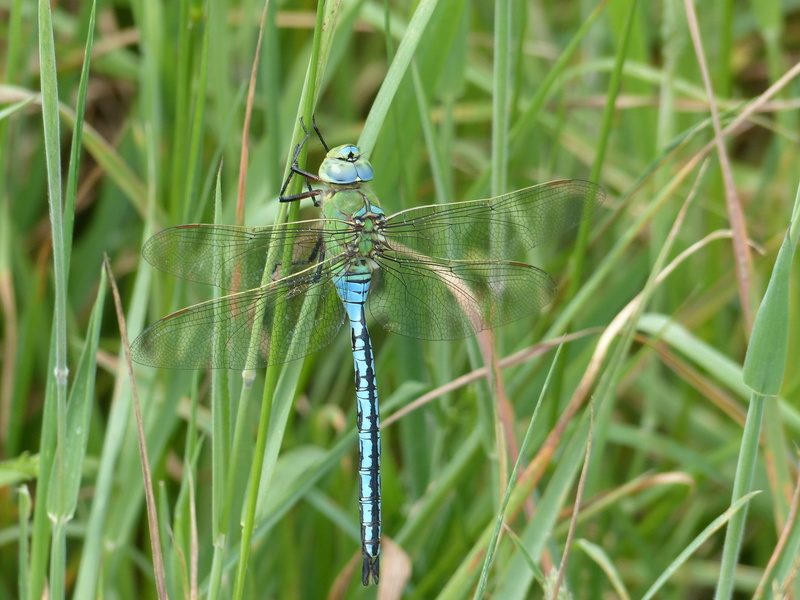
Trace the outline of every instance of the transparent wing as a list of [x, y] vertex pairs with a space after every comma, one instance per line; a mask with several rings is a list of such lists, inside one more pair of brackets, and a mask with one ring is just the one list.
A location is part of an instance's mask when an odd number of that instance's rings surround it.
[[450, 259], [506, 259], [516, 257], [527, 250], [572, 228], [597, 209], [604, 200], [605, 194], [601, 188], [592, 182], [580, 180], [560, 180], [538, 185], [489, 199], [425, 206], [401, 211], [387, 219], [384, 232], [389, 246], [400, 251], [407, 250], [422, 254]]
[[493, 328], [514, 321], [537, 311], [552, 300], [556, 291], [556, 285], [546, 273], [532, 266], [514, 262], [498, 261], [455, 261], [419, 256], [400, 255], [389, 250], [378, 261], [381, 268], [370, 295], [369, 304], [371, 314], [384, 328], [410, 337], [433, 340], [458, 339], [487, 328]]
[[[259, 289], [254, 289], [202, 303], [176, 312], [152, 324], [140, 334], [131, 347], [133, 361], [148, 366], [177, 369], [224, 368], [234, 369], [257, 368], [297, 359], [317, 351], [332, 340], [343, 322], [344, 310], [331, 279], [331, 271], [339, 260], [331, 259]], [[249, 360], [254, 328], [256, 344]], [[280, 322], [275, 321], [280, 313]]]
[[[324, 249], [324, 236], [336, 235], [322, 231], [323, 220], [318, 219], [263, 227], [250, 228], [218, 225], [196, 224], [182, 225], [166, 229], [151, 237], [145, 244], [142, 251], [145, 259], [156, 268], [184, 279], [214, 285], [223, 289], [234, 291], [247, 290], [261, 286], [265, 264], [271, 247], [278, 261], [283, 255], [283, 248], [288, 244], [292, 244], [292, 265], [288, 272], [296, 273], [319, 261]], [[280, 264], [275, 267], [276, 277], [280, 276], [282, 270]]]

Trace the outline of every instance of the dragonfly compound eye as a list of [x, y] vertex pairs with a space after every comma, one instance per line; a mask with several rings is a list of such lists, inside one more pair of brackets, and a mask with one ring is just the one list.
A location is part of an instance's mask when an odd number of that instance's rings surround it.
[[320, 167], [319, 175], [323, 182], [342, 185], [370, 181], [373, 177], [373, 169], [368, 160], [362, 156], [357, 146], [351, 145], [341, 145], [330, 150]]

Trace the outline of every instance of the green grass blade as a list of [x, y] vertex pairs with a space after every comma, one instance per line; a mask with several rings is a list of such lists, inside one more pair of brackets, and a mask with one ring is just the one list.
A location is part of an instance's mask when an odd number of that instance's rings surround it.
[[[758, 456], [759, 442], [764, 406], [769, 396], [777, 396], [783, 381], [787, 357], [790, 271], [800, 230], [800, 187], [795, 202], [790, 227], [783, 241], [764, 299], [756, 317], [743, 371], [743, 380], [753, 391], [748, 410], [733, 490], [732, 500], [736, 501], [751, 490]], [[732, 518], [727, 531], [716, 595], [717, 600], [726, 600], [733, 595], [733, 580], [744, 533], [747, 511], [743, 510]]]
[[73, 134], [70, 152], [70, 158], [65, 197], [65, 223], [64, 221], [66, 263], [70, 264], [75, 207], [76, 202], [80, 161], [80, 153], [82, 144], [84, 119], [93, 45], [96, 10], [96, 0], [92, 0], [89, 20], [87, 26], [87, 39], [84, 51], [84, 59], [82, 67], [75, 112], [76, 118], [73, 128]]
[[511, 2], [495, 2], [495, 8], [493, 69], [492, 122], [492, 155], [491, 196], [497, 196], [507, 191], [508, 146], [507, 141], [510, 108], [509, 103], [509, 84], [511, 64]]
[[[229, 530], [230, 520], [230, 502], [226, 501], [226, 489], [234, 487], [228, 478], [230, 456], [231, 407], [222, 384], [228, 379], [226, 371], [213, 370], [211, 374], [212, 448], [212, 506], [211, 510], [213, 554], [210, 572], [208, 597], [213, 600], [220, 597], [221, 590], [224, 558], [232, 532]], [[215, 196], [215, 224], [221, 216], [221, 166], [217, 173]], [[219, 296], [220, 292], [216, 290], [215, 297]], [[230, 465], [233, 469], [236, 465]]]
[[564, 344], [560, 344], [557, 349], [532, 415], [516, 461], [509, 479], [507, 488], [495, 521], [495, 525], [485, 558], [479, 582], [473, 598], [477, 600], [483, 597], [488, 581], [489, 572], [492, 564], [499, 536], [505, 517], [505, 512], [511, 497], [511, 493], [522, 461], [522, 457], [527, 456], [527, 448], [530, 442], [539, 411], [543, 401], [549, 390], [551, 377], [553, 374]]
[[192, 220], [192, 216], [195, 209], [193, 200], [197, 192], [199, 178], [199, 162], [202, 145], [206, 112], [209, 43], [210, 31], [208, 20], [211, 16], [201, 7], [192, 7], [191, 13], [192, 17], [185, 27], [200, 39], [192, 39], [193, 44], [200, 48], [193, 48], [193, 53], [199, 53], [200, 57], [196, 61], [197, 65], [192, 73], [191, 87], [190, 91], [193, 101], [190, 105], [191, 109], [179, 105], [179, 110], [191, 115], [191, 119], [187, 125], [189, 129], [185, 147], [176, 148], [175, 156], [186, 154], [185, 179], [182, 183], [183, 197], [183, 223]]
[[724, 513], [715, 519], [697, 536], [692, 541], [675, 559], [650, 587], [643, 596], [641, 600], [649, 600], [654, 597], [657, 592], [659, 592], [668, 579], [673, 576], [680, 566], [684, 564], [692, 554], [698, 550], [717, 531], [723, 527], [737, 514], [741, 513], [749, 501], [760, 492], [754, 491], [740, 498]]
[[790, 225], [780, 249], [765, 295], [756, 317], [744, 364], [743, 375], [744, 383], [757, 394], [765, 396], [777, 396], [783, 382], [787, 358], [789, 327], [791, 268], [800, 233], [800, 187], [798, 187]]
[[19, 101], [4, 109], [0, 110], [0, 121], [6, 120], [13, 115], [18, 113], [38, 99], [34, 95]]
[[590, 556], [595, 563], [602, 569], [607, 576], [613, 588], [620, 600], [630, 600], [631, 596], [626, 588], [621, 574], [612, 560], [601, 546], [584, 539], [576, 540], [578, 548], [579, 547]]
[[[64, 475], [61, 449], [65, 443], [67, 376], [66, 302], [67, 270], [64, 242], [64, 223], [62, 201], [57, 79], [52, 19], [49, 3], [42, 0], [38, 3], [39, 53], [41, 68], [42, 108], [47, 173], [50, 222], [53, 239], [53, 253], [55, 289], [55, 302], [51, 343], [51, 362], [52, 370], [48, 376], [48, 389], [42, 431], [41, 457], [38, 492], [47, 496], [50, 478], [54, 477], [59, 486]], [[47, 537], [48, 518], [45, 511], [46, 501], [35, 504], [32, 552], [30, 598], [40, 598], [43, 589], [47, 560], [45, 556]], [[61, 554], [51, 558], [51, 593], [56, 599], [65, 596], [63, 588], [65, 557]], [[53, 548], [64, 548], [65, 540], [53, 538]]]
[[30, 572], [28, 536], [29, 532], [29, 521], [31, 514], [31, 497], [27, 485], [22, 485], [17, 489], [18, 501], [19, 540], [17, 560], [19, 573], [17, 589], [19, 598], [29, 598], [28, 590], [30, 585]]
[[[273, 405], [282, 414], [288, 414], [287, 405], [293, 398], [294, 387], [290, 392], [279, 385], [283, 378], [283, 373], [289, 373], [287, 380], [294, 386], [293, 375], [299, 367], [299, 363], [267, 368], [253, 463], [251, 468], [248, 491], [243, 517], [243, 526], [239, 561], [233, 598], [242, 600], [252, 537], [255, 529], [259, 494], [263, 480], [264, 470], [269, 476], [272, 472], [285, 423], [279, 419], [276, 429], [280, 434], [267, 437], [272, 427], [271, 421]], [[309, 119], [318, 90], [317, 85], [328, 54], [339, 5], [336, 1], [326, 10], [326, 3], [321, 0], [318, 5], [313, 47], [303, 94], [300, 101], [301, 113]], [[276, 311], [273, 335], [285, 337], [285, 325], [280, 311]], [[265, 280], [269, 279], [272, 270], [269, 266], [277, 263], [275, 256], [266, 256]], [[291, 247], [287, 243], [282, 263], [288, 267], [291, 263]], [[299, 203], [292, 203], [289, 213], [290, 218], [296, 218]], [[304, 310], [316, 302], [316, 298], [308, 298], [303, 306]], [[257, 348], [258, 332], [254, 330], [252, 347]], [[269, 439], [271, 452], [268, 461], [265, 455]], [[280, 390], [282, 397], [275, 396]], [[298, 176], [296, 185], [301, 184]], [[292, 342], [303, 343], [301, 339]], [[281, 215], [285, 209], [281, 207]]]
[[92, 405], [94, 397], [96, 362], [103, 308], [106, 279], [105, 269], [101, 271], [99, 291], [93, 310], [86, 336], [86, 342], [78, 364], [67, 410], [66, 434], [69, 440], [63, 459], [64, 475], [59, 482], [51, 480], [47, 502], [49, 515], [54, 519], [65, 523], [73, 518], [77, 505], [87, 445]]
[[358, 146], [365, 155], [371, 156], [380, 130], [400, 84], [405, 74], [438, 0], [421, 0], [417, 7], [399, 46], [370, 111], [358, 141]]

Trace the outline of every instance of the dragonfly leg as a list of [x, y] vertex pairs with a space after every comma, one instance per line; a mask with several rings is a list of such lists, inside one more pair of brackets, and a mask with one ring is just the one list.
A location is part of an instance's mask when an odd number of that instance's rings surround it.
[[[316, 272], [312, 281], [316, 283], [322, 279], [322, 269], [326, 255], [324, 251], [324, 247], [321, 237], [315, 243], [310, 253], [304, 260], [294, 260], [290, 262], [293, 272], [306, 267], [316, 264], [317, 266]], [[283, 274], [283, 261], [277, 261], [274, 265], [271, 275], [271, 281], [276, 281], [287, 275]]]
[[[279, 196], [279, 202], [288, 202], [301, 200], [307, 198], [311, 198], [315, 206], [319, 206], [319, 201], [317, 197], [322, 194], [322, 190], [313, 190], [309, 181], [322, 182], [321, 178], [299, 167], [299, 156], [303, 147], [307, 142], [310, 136], [310, 133], [305, 126], [301, 117], [300, 123], [305, 135], [303, 139], [295, 148], [289, 174], [282, 187]], [[307, 191], [297, 194], [287, 196], [285, 193], [291, 181], [295, 174], [304, 178], [306, 183]]]
[[[313, 128], [317, 135], [321, 143], [325, 149], [326, 153], [330, 150], [328, 146], [324, 140], [315, 120], [315, 115], [312, 114], [312, 124]], [[302, 123], [302, 117], [301, 119], [301, 125]]]
[[311, 198], [315, 206], [319, 206], [321, 202], [316, 198], [321, 195], [323, 191], [319, 190], [310, 189], [308, 191], [293, 195], [286, 196], [282, 195], [279, 196], [279, 202], [289, 202], [301, 200], [307, 198]]

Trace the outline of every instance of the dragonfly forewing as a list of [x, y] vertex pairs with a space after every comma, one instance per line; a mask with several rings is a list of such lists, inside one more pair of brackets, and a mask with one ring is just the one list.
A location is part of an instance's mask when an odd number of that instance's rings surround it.
[[344, 309], [331, 279], [331, 271], [336, 261], [329, 260], [264, 287], [234, 294], [192, 306], [169, 315], [146, 328], [131, 346], [133, 360], [144, 365], [176, 369], [196, 369], [213, 368], [250, 369], [287, 362], [315, 352], [330, 343], [344, 322]]
[[596, 210], [604, 202], [605, 192], [594, 183], [581, 180], [559, 180], [531, 187], [488, 199], [418, 207], [396, 213], [387, 219], [384, 232], [390, 246], [401, 246], [422, 254], [447, 259], [504, 259], [521, 258], [522, 253], [571, 229]]
[[[260, 287], [263, 281], [264, 269], [271, 251], [275, 261], [270, 279], [275, 280], [282, 276], [299, 272], [320, 261], [324, 250], [322, 220], [311, 220], [271, 226], [250, 228], [219, 225], [194, 224], [177, 226], [161, 231], [149, 239], [143, 247], [143, 256], [151, 264], [160, 270], [187, 280], [214, 285], [222, 289], [232, 291], [242, 291]], [[292, 265], [286, 271], [280, 262], [287, 244], [292, 245]]]

